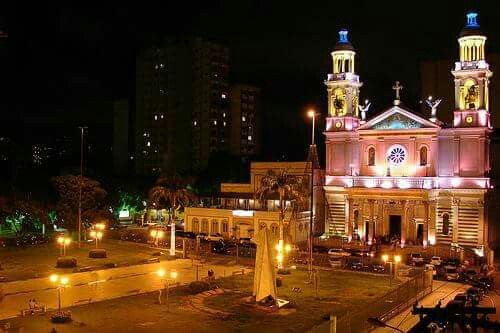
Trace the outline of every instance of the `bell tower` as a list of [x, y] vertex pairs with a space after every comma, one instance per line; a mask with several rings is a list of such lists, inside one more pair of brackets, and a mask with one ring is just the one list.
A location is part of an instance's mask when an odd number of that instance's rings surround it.
[[492, 75], [485, 57], [485, 43], [487, 38], [481, 33], [477, 18], [478, 14], [474, 12], [470, 12], [466, 14], [466, 25], [462, 30], [458, 39], [459, 47], [459, 61], [455, 63], [455, 67], [452, 73], [454, 77], [455, 87], [455, 98], [454, 127], [490, 127], [489, 98], [489, 80]]
[[359, 76], [355, 72], [355, 57], [356, 53], [353, 46], [348, 39], [348, 31], [344, 29], [339, 31], [339, 39], [331, 53], [333, 62], [333, 73], [328, 75], [325, 85], [327, 86], [328, 98], [328, 108], [327, 131], [351, 131], [359, 127], [360, 120], [358, 115], [359, 95], [359, 90], [362, 84], [359, 80]]

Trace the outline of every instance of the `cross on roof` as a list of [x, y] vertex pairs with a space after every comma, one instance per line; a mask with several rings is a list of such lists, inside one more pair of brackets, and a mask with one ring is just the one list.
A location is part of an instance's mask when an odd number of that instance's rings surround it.
[[399, 84], [401, 83], [398, 81], [397, 80], [392, 88], [394, 91], [395, 89], [396, 99], [396, 100], [400, 100], [400, 90], [404, 89], [403, 88], [403, 86]]

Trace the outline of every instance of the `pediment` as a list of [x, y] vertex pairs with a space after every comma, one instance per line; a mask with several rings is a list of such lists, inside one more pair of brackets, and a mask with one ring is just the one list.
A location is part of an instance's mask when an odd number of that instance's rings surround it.
[[393, 106], [393, 107], [385, 111], [379, 115], [371, 119], [363, 125], [358, 128], [358, 130], [400, 130], [409, 129], [432, 128], [439, 128], [439, 126], [434, 123], [415, 114], [399, 106]]

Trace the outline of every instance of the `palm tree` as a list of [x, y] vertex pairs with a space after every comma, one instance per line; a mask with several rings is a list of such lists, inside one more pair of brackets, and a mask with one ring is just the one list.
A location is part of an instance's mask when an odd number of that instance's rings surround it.
[[162, 204], [166, 204], [169, 209], [169, 218], [171, 225], [171, 238], [170, 255], [175, 257], [175, 223], [178, 210], [196, 202], [197, 198], [189, 188], [186, 182], [177, 177], [166, 178], [164, 177], [158, 179], [155, 186], [149, 190], [149, 204], [158, 207]]
[[[264, 202], [268, 197], [269, 195], [277, 193], [279, 197], [279, 246], [283, 248], [284, 240], [283, 220], [287, 211], [291, 211], [292, 217], [296, 215], [303, 204], [305, 199], [305, 188], [306, 183], [304, 177], [291, 174], [286, 170], [281, 170], [277, 173], [273, 170], [268, 170], [267, 174], [260, 180], [260, 186], [256, 191], [255, 196], [260, 202]], [[289, 205], [285, 205], [286, 200], [290, 201]]]

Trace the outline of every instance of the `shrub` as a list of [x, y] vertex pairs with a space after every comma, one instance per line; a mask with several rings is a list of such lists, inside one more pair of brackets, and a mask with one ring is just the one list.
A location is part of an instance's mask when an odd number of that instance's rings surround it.
[[56, 267], [59, 268], [75, 268], [77, 265], [77, 259], [74, 257], [70, 257], [66, 256], [68, 257], [59, 257], [57, 260]]
[[70, 311], [60, 311], [53, 313], [51, 316], [51, 321], [54, 323], [66, 323], [71, 321], [72, 320]]
[[192, 281], [189, 285], [189, 289], [192, 294], [197, 294], [210, 289], [210, 286], [208, 282], [204, 281]]
[[89, 251], [89, 258], [106, 258], [107, 256], [106, 250], [104, 249], [93, 249]]

